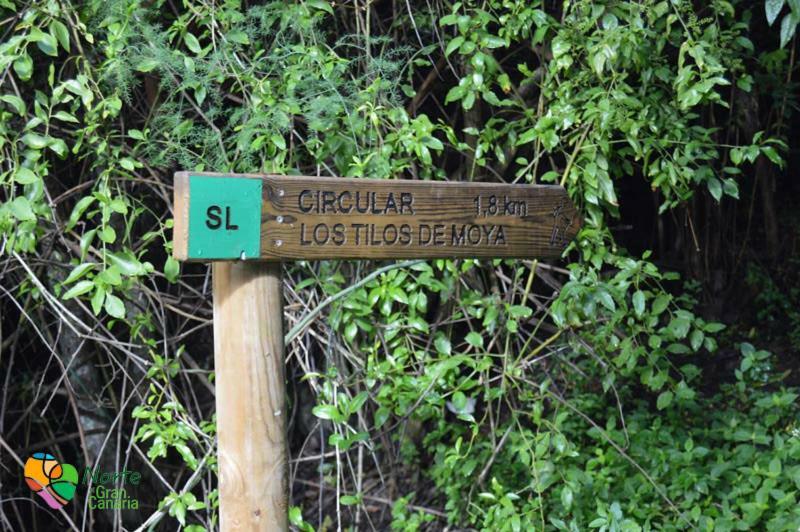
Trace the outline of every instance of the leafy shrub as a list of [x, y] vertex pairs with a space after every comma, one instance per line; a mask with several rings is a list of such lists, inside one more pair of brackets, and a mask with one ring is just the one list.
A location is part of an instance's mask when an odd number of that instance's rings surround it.
[[[238, 2], [43, 1], [27, 3], [0, 0], [0, 148], [3, 152], [0, 222], [3, 274], [3, 330], [11, 330], [4, 410], [23, 413], [26, 435], [0, 415], [0, 433], [20, 450], [32, 442], [55, 442], [65, 456], [142, 466], [153, 486], [137, 516], [84, 515], [77, 504], [61, 517], [85, 524], [151, 526], [168, 517], [189, 531], [217, 527], [215, 436], [208, 266], [178, 264], [171, 256], [171, 174], [178, 169], [391, 178], [472, 180], [562, 184], [584, 215], [583, 229], [566, 254], [567, 268], [530, 261], [411, 261], [394, 265], [336, 262], [286, 264], [293, 491], [290, 521], [297, 529], [471, 527], [490, 530], [797, 529], [800, 481], [797, 396], [768, 353], [741, 341], [701, 304], [703, 284], [692, 279], [701, 246], [717, 241], [699, 231], [701, 218], [740, 221], [723, 208], [734, 204], [782, 165], [795, 99], [791, 94], [797, 2], [766, 2], [766, 9], [737, 1], [471, 2]], [[671, 256], [643, 237], [629, 250], [616, 226], [637, 216], [644, 198], [653, 201], [652, 217], [674, 229], [689, 257], [680, 277], [665, 265]], [[765, 318], [786, 310], [778, 289], [759, 295]], [[761, 99], [771, 110], [765, 122], [751, 102]], [[44, 406], [40, 382], [58, 391]], [[757, 30], [781, 17], [778, 35]], [[24, 529], [29, 516], [17, 510], [14, 523]]]

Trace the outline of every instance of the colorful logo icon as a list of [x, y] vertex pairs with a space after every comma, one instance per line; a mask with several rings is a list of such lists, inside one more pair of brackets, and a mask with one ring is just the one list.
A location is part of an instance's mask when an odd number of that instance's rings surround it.
[[78, 482], [78, 473], [74, 466], [64, 463], [60, 463], [53, 455], [46, 453], [35, 453], [26, 460], [24, 468], [25, 480], [29, 487], [47, 502], [50, 508], [58, 509], [64, 506], [74, 497], [76, 486]]

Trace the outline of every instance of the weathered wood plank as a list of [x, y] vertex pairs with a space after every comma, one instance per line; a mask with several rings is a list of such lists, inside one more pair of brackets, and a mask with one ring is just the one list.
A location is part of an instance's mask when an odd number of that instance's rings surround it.
[[281, 264], [275, 263], [245, 262], [241, 263], [222, 262], [213, 264], [214, 343], [215, 347], [216, 401], [219, 465], [220, 529], [227, 531], [239, 530], [272, 532], [288, 530], [287, 513], [287, 466], [282, 293], [281, 284]]
[[[345, 178], [196, 173], [176, 173], [176, 192], [188, 190], [188, 200], [176, 204], [174, 256], [181, 260], [224, 260], [241, 259], [280, 260], [427, 258], [556, 258], [580, 228], [580, 218], [563, 187], [547, 185], [514, 185], [481, 183], [351, 179]], [[179, 217], [187, 222], [177, 224]]]
[[177, 176], [174, 182], [174, 190], [173, 219], [174, 223], [173, 228], [173, 255], [176, 257], [184, 257], [188, 256], [189, 216], [189, 180], [185, 178], [178, 179]]

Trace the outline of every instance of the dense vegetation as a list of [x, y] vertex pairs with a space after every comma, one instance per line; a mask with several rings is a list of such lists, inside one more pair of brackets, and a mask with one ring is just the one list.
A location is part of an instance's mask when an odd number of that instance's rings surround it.
[[[218, 527], [210, 268], [201, 264], [179, 265], [171, 256], [172, 172], [185, 169], [409, 179], [563, 184], [584, 216], [583, 228], [561, 262], [445, 260], [407, 263], [301, 262], [285, 264], [292, 524], [302, 530], [362, 529], [611, 530], [797, 530], [800, 525], [800, 435], [797, 380], [800, 324], [798, 184], [792, 178], [798, 159], [797, 0], [691, 2], [687, 0], [412, 2], [378, 0], [273, 2], [0, 0], [0, 269], [0, 445], [0, 522], [5, 530], [177, 528], [194, 531]], [[61, 514], [36, 505], [21, 477], [19, 461], [43, 448], [72, 464], [142, 472], [139, 510], [91, 510], [81, 494]], [[319, 303], [355, 284], [356, 288], [322, 309]]]

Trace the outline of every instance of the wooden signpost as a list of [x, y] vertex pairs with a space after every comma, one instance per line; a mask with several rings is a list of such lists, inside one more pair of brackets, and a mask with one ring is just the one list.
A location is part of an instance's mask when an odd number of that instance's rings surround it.
[[285, 427], [284, 356], [282, 319], [281, 260], [432, 258], [558, 258], [580, 227], [580, 219], [564, 188], [557, 186], [280, 176], [180, 172], [175, 175], [174, 228], [173, 256], [182, 261], [213, 261], [214, 332], [219, 473], [220, 523], [222, 530], [287, 531], [287, 456]]

